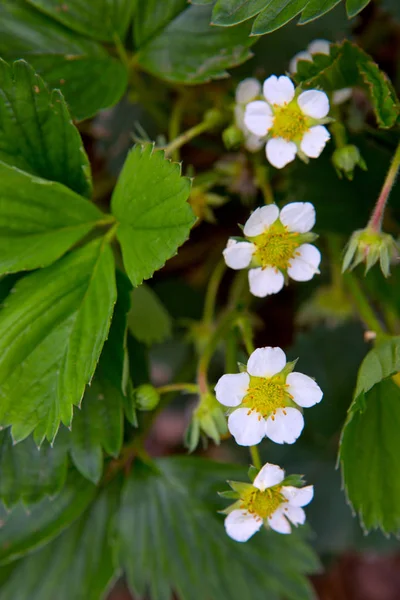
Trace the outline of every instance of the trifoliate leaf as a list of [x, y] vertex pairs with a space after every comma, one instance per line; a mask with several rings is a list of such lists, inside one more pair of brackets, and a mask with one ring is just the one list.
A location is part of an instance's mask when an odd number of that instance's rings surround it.
[[251, 57], [250, 47], [257, 40], [249, 37], [250, 27], [247, 23], [229, 31], [211, 26], [211, 6], [188, 6], [186, 0], [174, 0], [162, 3], [156, 0], [138, 3], [134, 21], [134, 40], [138, 50], [137, 61], [142, 68], [163, 79], [176, 82], [195, 84], [227, 76], [227, 69], [240, 64]]
[[62, 185], [35, 177], [5, 164], [0, 161], [0, 274], [33, 269], [49, 265], [62, 255], [72, 246], [86, 235], [105, 216], [93, 204]]
[[[21, 560], [0, 569], [0, 597], [5, 598], [14, 598], [20, 600], [97, 600], [103, 597], [115, 572], [112, 550], [111, 521], [117, 509], [119, 485], [117, 480], [101, 492], [92, 505], [65, 531], [42, 549]], [[86, 481], [87, 486], [92, 486]]]
[[[43, 81], [25, 61], [17, 61], [11, 66], [0, 59], [0, 160], [15, 167], [46, 179], [62, 183], [77, 193], [87, 196], [91, 196], [91, 180], [90, 165], [78, 131], [72, 122], [64, 98], [58, 90], [49, 91]], [[63, 208], [60, 200], [59, 207]]]
[[22, 440], [35, 429], [35, 440], [54, 439], [61, 420], [68, 427], [72, 418], [72, 406], [80, 403], [86, 385], [91, 379], [107, 334], [116, 296], [113, 254], [104, 239], [97, 239], [61, 259], [49, 267], [25, 277], [16, 284], [14, 292], [9, 295], [0, 314], [0, 422], [2, 426], [12, 425], [12, 435], [15, 440]]
[[382, 128], [389, 128], [393, 126], [399, 117], [400, 105], [392, 84], [387, 76], [378, 66], [362, 49], [348, 41], [345, 41], [341, 44], [332, 44], [330, 48], [330, 55], [316, 54], [311, 61], [300, 61], [297, 66], [297, 72], [294, 79], [305, 88], [321, 87], [325, 91], [332, 91], [347, 87], [360, 86], [366, 90], [370, 98], [378, 124]]
[[[28, 4], [25, 0], [3, 0], [0, 4], [0, 56], [9, 61], [22, 58], [28, 61], [39, 74], [43, 77], [50, 87], [61, 89], [73, 116], [78, 119], [88, 118], [100, 110], [114, 104], [120, 99], [126, 88], [128, 77], [126, 67], [119, 61], [115, 59], [99, 44], [65, 27]], [[62, 2], [61, 8], [68, 5]]]
[[227, 478], [246, 479], [245, 469], [194, 458], [175, 457], [156, 461], [157, 470], [136, 462], [124, 487], [117, 524], [118, 537], [117, 548], [119, 558], [125, 568], [129, 585], [134, 594], [141, 596], [147, 594], [154, 600], [167, 600], [176, 594], [180, 600], [204, 600], [208, 598], [228, 598], [235, 600], [246, 598], [267, 598], [289, 597], [293, 599], [313, 599], [312, 588], [303, 574], [317, 569], [317, 563], [314, 553], [304, 540], [304, 530], [295, 531], [291, 536], [283, 536], [270, 531], [262, 531], [246, 544], [238, 544], [227, 537], [223, 525], [223, 517], [215, 512], [226, 504], [218, 498], [217, 492]]
[[120, 241], [125, 268], [134, 287], [149, 277], [177, 252], [178, 247], [187, 239], [190, 229], [194, 222], [193, 212], [187, 202], [190, 189], [190, 181], [181, 175], [180, 166], [165, 159], [162, 151], [153, 151], [151, 144], [144, 147], [136, 146], [129, 154], [113, 194], [112, 203], [112, 212], [119, 221], [117, 236]]
[[149, 345], [162, 342], [171, 337], [172, 331], [172, 320], [168, 312], [154, 291], [148, 286], [144, 284], [132, 290], [131, 297], [131, 308], [128, 318], [128, 323], [130, 331], [136, 339]]
[[16, 506], [11, 512], [2, 514], [3, 525], [0, 529], [0, 563], [4, 564], [12, 561], [42, 546], [55, 537], [77, 519], [93, 500], [97, 491], [95, 486], [83, 478], [76, 472], [71, 472], [63, 489], [55, 499], [44, 499], [30, 508], [29, 512], [21, 505]]
[[52, 447], [45, 441], [39, 450], [31, 437], [17, 444], [13, 444], [9, 429], [0, 432], [0, 498], [6, 507], [11, 507], [21, 500], [26, 506], [37, 502], [45, 496], [55, 497], [60, 491], [64, 485], [67, 473], [67, 454], [68, 446], [65, 435], [59, 435], [56, 446]]
[[116, 35], [120, 38], [124, 38], [135, 6], [135, 2], [131, 0], [69, 0], [67, 4], [59, 0], [26, 0], [31, 4], [57, 21], [83, 35], [102, 41], [113, 42]]

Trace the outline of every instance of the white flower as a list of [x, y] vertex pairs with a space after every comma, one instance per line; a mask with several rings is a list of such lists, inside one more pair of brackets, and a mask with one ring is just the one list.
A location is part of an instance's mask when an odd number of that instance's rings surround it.
[[251, 214], [244, 227], [243, 232], [246, 239], [242, 242], [230, 238], [223, 253], [226, 264], [233, 269], [238, 270], [250, 267], [249, 274], [249, 284], [251, 293], [258, 297], [262, 297], [279, 292], [284, 286], [285, 278], [289, 277], [296, 281], [308, 281], [318, 272], [321, 256], [319, 250], [309, 242], [314, 240], [316, 236], [310, 232], [315, 223], [315, 210], [312, 204], [295, 202], [287, 205], [280, 211], [276, 205], [272, 204], [258, 208]]
[[245, 542], [264, 525], [282, 534], [291, 534], [291, 523], [296, 526], [305, 522], [306, 516], [302, 507], [307, 505], [313, 499], [313, 485], [301, 488], [288, 485], [285, 485], [285, 472], [279, 466], [267, 463], [261, 468], [252, 485], [243, 486], [243, 490], [238, 501], [233, 505], [225, 520], [225, 528], [228, 535], [237, 542]]
[[258, 136], [249, 131], [244, 122], [244, 117], [246, 104], [252, 101], [256, 98], [261, 95], [261, 84], [256, 78], [248, 78], [240, 82], [236, 90], [235, 99], [236, 103], [234, 111], [236, 125], [242, 132], [244, 136], [244, 145], [247, 150], [251, 152], [255, 152], [261, 149], [264, 145], [262, 139]]
[[[289, 64], [289, 70], [291, 74], [296, 74], [299, 61], [307, 61], [311, 62], [313, 60], [313, 56], [319, 54], [330, 55], [330, 48], [331, 44], [328, 40], [317, 39], [309, 44], [306, 51], [299, 52], [292, 58]], [[335, 105], [339, 105], [350, 99], [352, 95], [352, 88], [342, 88], [344, 89], [335, 90], [332, 95], [332, 103]]]
[[285, 76], [277, 77], [272, 75], [264, 82], [263, 89], [264, 100], [256, 100], [247, 104], [244, 116], [244, 124], [250, 132], [257, 136], [267, 139], [266, 148], [266, 154], [270, 163], [277, 168], [282, 168], [294, 159], [297, 153], [304, 157], [316, 158], [321, 153], [330, 136], [329, 132], [322, 124], [329, 111], [329, 101], [327, 96], [324, 92], [317, 90], [310, 90], [300, 93], [295, 88], [291, 80]]
[[277, 443], [294, 443], [301, 433], [305, 422], [300, 408], [308, 408], [320, 402], [323, 394], [316, 382], [304, 374], [293, 371], [293, 363], [286, 363], [285, 353], [278, 347], [257, 348], [249, 358], [246, 372], [235, 374], [227, 374], [222, 376], [215, 387], [216, 398], [220, 403], [234, 409], [228, 417], [228, 427], [237, 444], [244, 446], [257, 445], [265, 436]]

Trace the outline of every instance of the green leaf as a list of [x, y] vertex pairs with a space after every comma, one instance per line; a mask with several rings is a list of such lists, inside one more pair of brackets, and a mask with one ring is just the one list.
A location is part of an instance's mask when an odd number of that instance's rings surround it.
[[149, 345], [162, 342], [171, 337], [172, 331], [172, 320], [168, 312], [154, 291], [147, 285], [143, 284], [132, 291], [131, 298], [131, 309], [129, 313], [128, 320], [129, 328], [132, 334], [136, 339]]
[[20, 500], [27, 505], [35, 503], [47, 496], [55, 497], [60, 491], [64, 485], [67, 473], [67, 445], [63, 435], [64, 442], [60, 439], [53, 448], [46, 441], [39, 450], [31, 437], [18, 444], [14, 445], [9, 431], [8, 429], [0, 431], [0, 497], [6, 507], [10, 507], [14, 505]]
[[154, 600], [169, 600], [175, 591], [180, 600], [203, 600], [207, 598], [229, 598], [233, 600], [267, 597], [272, 600], [284, 597], [295, 599], [313, 599], [313, 593], [304, 573], [314, 571], [318, 564], [313, 551], [305, 542], [303, 530], [296, 531], [289, 537], [270, 532], [262, 531], [246, 544], [239, 544], [228, 538], [224, 530], [222, 517], [215, 512], [223, 506], [216, 493], [224, 480], [231, 478], [247, 480], [245, 469], [195, 458], [175, 457], [157, 461], [157, 469], [136, 462], [129, 478], [125, 482], [117, 524], [118, 538], [117, 549], [119, 557], [126, 570], [129, 585], [134, 594], [141, 596], [146, 594]]
[[363, 525], [366, 530], [379, 527], [386, 533], [400, 533], [400, 508], [398, 499], [400, 494], [400, 470], [399, 466], [400, 444], [399, 430], [400, 426], [400, 387], [391, 379], [385, 379], [373, 386], [370, 390], [355, 397], [354, 401], [349, 411], [349, 415], [343, 431], [339, 454], [345, 488], [348, 499], [354, 510], [358, 512]]
[[66, 256], [47, 268], [27, 276], [17, 283], [12, 294], [8, 296], [0, 315], [0, 422], [2, 426], [12, 425], [12, 435], [15, 440], [22, 440], [34, 429], [37, 441], [46, 438], [53, 441], [61, 421], [69, 427], [72, 417], [72, 405], [80, 403], [86, 385], [91, 379], [108, 331], [116, 295], [113, 255], [105, 240], [97, 239]]
[[151, 144], [143, 147], [135, 146], [128, 156], [112, 197], [112, 212], [120, 222], [117, 232], [117, 236], [121, 245], [124, 264], [128, 275], [133, 285], [137, 286], [145, 279], [151, 277], [156, 270], [161, 268], [167, 260], [175, 254], [179, 246], [187, 239], [191, 227], [195, 220], [191, 209], [187, 202], [190, 190], [190, 180], [181, 176], [180, 166], [164, 158], [163, 151], [153, 151]]
[[268, 0], [217, 0], [213, 9], [212, 16], [212, 21], [214, 25], [229, 26], [237, 24], [253, 17], [264, 9]]
[[26, 59], [45, 80], [52, 87], [61, 89], [74, 117], [78, 119], [88, 118], [100, 110], [116, 103], [121, 97], [127, 86], [127, 68], [118, 61], [112, 58], [101, 45], [78, 34], [58, 23], [27, 4], [24, 0], [2, 0], [0, 7], [0, 55], [7, 60]]
[[369, 391], [376, 384], [400, 371], [400, 337], [394, 337], [386, 341], [380, 343], [367, 354], [360, 367], [358, 376], [356, 389], [354, 395], [355, 401], [360, 395]]
[[92, 192], [90, 165], [78, 131], [72, 122], [62, 94], [57, 90], [49, 91], [43, 81], [25, 61], [17, 61], [11, 66], [0, 59], [0, 160], [15, 167], [41, 177], [64, 184], [75, 192], [90, 197]]
[[342, 1], [340, 0], [310, 0], [302, 12], [301, 17], [298, 24], [305, 24], [310, 22], [314, 20], [328, 12], [336, 6]]
[[118, 297], [115, 308], [108, 338], [104, 346], [92, 383], [86, 390], [80, 411], [75, 411], [72, 427], [71, 438], [71, 456], [77, 469], [87, 478], [95, 483], [99, 482], [103, 472], [103, 450], [112, 456], [117, 457], [121, 450], [123, 438], [123, 421], [124, 397], [126, 393], [124, 380], [127, 360], [126, 351], [127, 316], [130, 305], [130, 284], [126, 277], [118, 273], [117, 281]]
[[359, 86], [364, 88], [369, 95], [376, 117], [378, 124], [381, 128], [388, 128], [393, 126], [399, 117], [399, 101], [388, 77], [368, 55], [357, 46], [346, 40], [341, 44], [331, 44], [330, 56], [318, 54], [314, 56], [312, 61], [300, 61], [295, 78], [296, 82], [306, 88], [320, 87], [328, 92], [347, 87]]
[[25, 270], [30, 270], [51, 264], [88, 233], [105, 215], [90, 202], [58, 183], [46, 181], [0, 162], [0, 274]]
[[4, 566], [0, 571], [0, 577], [4, 582], [0, 589], [0, 595], [4, 598], [14, 598], [20, 600], [98, 600], [103, 597], [112, 580], [114, 573], [113, 554], [110, 534], [111, 520], [117, 508], [118, 490], [116, 484], [103, 490], [91, 507], [66, 531], [42, 549], [11, 566], [15, 568], [9, 574]]
[[115, 40], [115, 35], [120, 38], [124, 38], [133, 12], [134, 6], [133, 0], [69, 0], [67, 5], [63, 0], [26, 0], [31, 4], [51, 17], [70, 28], [86, 36], [102, 41], [111, 42]]
[[272, 32], [286, 24], [296, 16], [299, 15], [306, 5], [308, 0], [271, 0], [263, 11], [258, 16], [255, 20], [253, 25], [252, 32], [253, 35], [259, 35]]
[[369, 4], [370, 0], [346, 0], [346, 9], [348, 17], [351, 18], [357, 15], [364, 8]]
[[242, 63], [251, 57], [250, 47], [256, 40], [249, 37], [250, 24], [241, 25], [229, 31], [210, 26], [211, 14], [211, 6], [187, 6], [186, 0], [176, 0], [166, 3], [161, 3], [156, 0], [139, 4], [135, 17], [135, 30], [137, 50], [137, 60], [140, 66], [154, 75], [168, 81], [191, 84], [203, 83], [213, 79], [227, 76], [226, 70]]
[[33, 505], [28, 513], [21, 505], [16, 506], [11, 512], [2, 515], [3, 524], [0, 530], [0, 563], [4, 564], [12, 561], [42, 546], [55, 537], [79, 517], [91, 502], [96, 494], [96, 487], [75, 472], [71, 472], [64, 487], [58, 496], [52, 500], [46, 498], [37, 504]]

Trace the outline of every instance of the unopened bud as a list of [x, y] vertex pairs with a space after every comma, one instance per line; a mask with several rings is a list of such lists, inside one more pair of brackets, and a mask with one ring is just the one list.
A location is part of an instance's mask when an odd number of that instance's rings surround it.
[[159, 403], [160, 397], [158, 392], [152, 385], [148, 384], [144, 384], [135, 389], [135, 394], [136, 406], [138, 410], [145, 411], [150, 411], [155, 409]]
[[239, 147], [243, 143], [244, 137], [242, 132], [240, 128], [235, 125], [231, 125], [223, 131], [222, 136], [225, 147], [229, 150], [235, 149]]
[[363, 170], [367, 170], [366, 164], [360, 153], [359, 149], [354, 145], [347, 145], [343, 147], [335, 150], [332, 156], [332, 161], [337, 173], [341, 179], [343, 173], [348, 180], [353, 180], [354, 170], [357, 166]]
[[355, 231], [351, 237], [343, 260], [342, 273], [348, 269], [352, 269], [360, 263], [366, 263], [366, 274], [374, 264], [379, 261], [382, 272], [386, 278], [390, 273], [390, 261], [396, 250], [396, 243], [392, 236], [379, 231], [376, 231], [370, 228], [366, 229]]

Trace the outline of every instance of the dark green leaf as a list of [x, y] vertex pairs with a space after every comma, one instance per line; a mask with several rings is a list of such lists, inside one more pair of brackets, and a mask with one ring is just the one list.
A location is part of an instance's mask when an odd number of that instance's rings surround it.
[[[176, 82], [193, 84], [206, 82], [211, 79], [225, 77], [227, 74], [226, 70], [242, 63], [252, 56], [249, 48], [256, 40], [249, 37], [250, 24], [241, 25], [230, 31], [210, 26], [211, 14], [211, 6], [187, 6], [186, 0], [175, 0], [167, 6], [159, 8], [160, 3], [154, 0], [152, 2], [142, 3], [136, 16], [135, 29], [138, 47], [137, 61], [142, 68], [163, 79]], [[157, 3], [156, 22], [153, 18], [154, 8]], [[140, 33], [143, 26], [145, 33]]]
[[361, 86], [368, 92], [379, 126], [383, 128], [393, 127], [399, 116], [399, 102], [389, 78], [367, 54], [357, 46], [345, 40], [342, 44], [332, 44], [329, 56], [319, 54], [314, 56], [313, 61], [300, 61], [295, 78], [305, 88], [320, 87], [328, 92], [347, 87]]
[[355, 400], [362, 394], [368, 392], [376, 384], [400, 371], [400, 337], [394, 337], [389, 340], [379, 344], [369, 352], [363, 361], [359, 370], [356, 389], [354, 395]]
[[69, 0], [68, 4], [63, 0], [26, 0], [31, 4], [61, 23], [82, 34], [98, 40], [111, 42], [115, 40], [115, 35], [120, 38], [124, 38], [134, 9], [134, 0]]
[[127, 84], [127, 70], [119, 61], [114, 59], [97, 43], [68, 29], [30, 6], [23, 0], [3, 0], [0, 4], [0, 55], [7, 60], [24, 58], [41, 74], [49, 86], [61, 89], [75, 118], [80, 119], [88, 118], [100, 110], [116, 103], [125, 91]]
[[300, 22], [298, 23], [303, 24], [308, 23], [321, 16], [328, 12], [341, 2], [341, 0], [310, 0], [302, 12]]
[[167, 259], [174, 255], [179, 247], [187, 238], [194, 219], [192, 211], [187, 202], [190, 189], [190, 180], [181, 176], [180, 166], [164, 158], [163, 151], [153, 151], [151, 144], [144, 147], [136, 146], [128, 156], [114, 192], [112, 200], [112, 211], [120, 222], [117, 232], [117, 236], [121, 244], [124, 263], [128, 275], [133, 285], [136, 286], [153, 275], [154, 271], [161, 268]]
[[351, 18], [357, 15], [364, 8], [369, 4], [370, 0], [346, 0], [346, 10], [349, 18]]
[[71, 472], [64, 487], [55, 499], [51, 500], [47, 498], [32, 506], [28, 513], [22, 505], [17, 506], [10, 512], [3, 515], [3, 524], [0, 530], [0, 562], [4, 564], [14, 560], [45, 544], [56, 536], [78, 518], [91, 502], [96, 494], [96, 487], [75, 472]]
[[217, 0], [213, 9], [212, 16], [212, 24], [224, 26], [234, 25], [244, 21], [256, 15], [264, 9], [268, 0]]
[[[392, 379], [386, 379], [375, 384], [369, 391], [356, 395], [343, 431], [340, 449], [340, 461], [347, 496], [354, 510], [358, 512], [363, 525], [367, 529], [380, 527], [386, 533], [400, 533], [400, 507], [399, 503], [400, 485], [399, 457], [400, 453], [400, 388]], [[362, 368], [366, 369], [365, 360]]]
[[33, 269], [51, 264], [91, 230], [105, 216], [93, 204], [60, 184], [35, 177], [5, 164], [0, 161], [0, 274]]
[[257, 17], [254, 22], [252, 30], [252, 34], [259, 35], [272, 32], [286, 24], [296, 16], [299, 15], [306, 5], [309, 0], [271, 0], [263, 11]]
[[117, 508], [118, 496], [118, 486], [114, 484], [102, 491], [94, 503], [69, 529], [43, 548], [15, 564], [11, 574], [3, 567], [0, 571], [0, 578], [5, 582], [0, 588], [1, 598], [12, 598], [20, 600], [96, 600], [102, 598], [115, 572], [110, 532], [111, 522]]
[[31, 437], [15, 445], [11, 439], [10, 431], [6, 429], [0, 433], [0, 497], [6, 507], [10, 507], [20, 500], [27, 505], [38, 502], [45, 496], [55, 497], [63, 487], [67, 473], [67, 445], [65, 441], [65, 436], [59, 436], [57, 444], [52, 448], [46, 441], [39, 450]]
[[129, 584], [134, 593], [140, 596], [147, 594], [154, 600], [168, 600], [176, 592], [180, 600], [204, 600], [208, 598], [228, 598], [232, 600], [267, 597], [272, 600], [284, 597], [295, 599], [313, 598], [313, 592], [303, 573], [313, 571], [317, 566], [316, 557], [304, 541], [304, 530], [295, 531], [290, 537], [263, 531], [244, 546], [231, 540], [225, 534], [222, 517], [215, 512], [224, 506], [216, 493], [227, 478], [247, 480], [246, 469], [190, 458], [175, 457], [157, 461], [157, 470], [135, 462], [130, 478], [125, 483], [117, 526], [119, 534], [118, 554], [126, 570]]
[[172, 321], [168, 312], [153, 290], [148, 286], [144, 284], [132, 290], [131, 301], [132, 306], [128, 318], [129, 329], [136, 339], [149, 345], [164, 341], [170, 337], [172, 332]]
[[72, 405], [80, 403], [86, 385], [91, 379], [109, 328], [113, 308], [116, 296], [113, 254], [104, 240], [98, 239], [61, 259], [51, 266], [27, 276], [16, 284], [14, 292], [8, 296], [0, 315], [0, 422], [3, 426], [12, 425], [13, 439], [22, 440], [35, 429], [35, 440], [53, 439], [57, 432], [60, 421], [69, 426], [72, 418]]
[[0, 160], [13, 166], [43, 178], [62, 183], [76, 192], [86, 196], [91, 196], [91, 179], [90, 166], [78, 131], [72, 122], [62, 94], [56, 90], [50, 93], [43, 81], [25, 61], [19, 61], [10, 66], [0, 59]]

